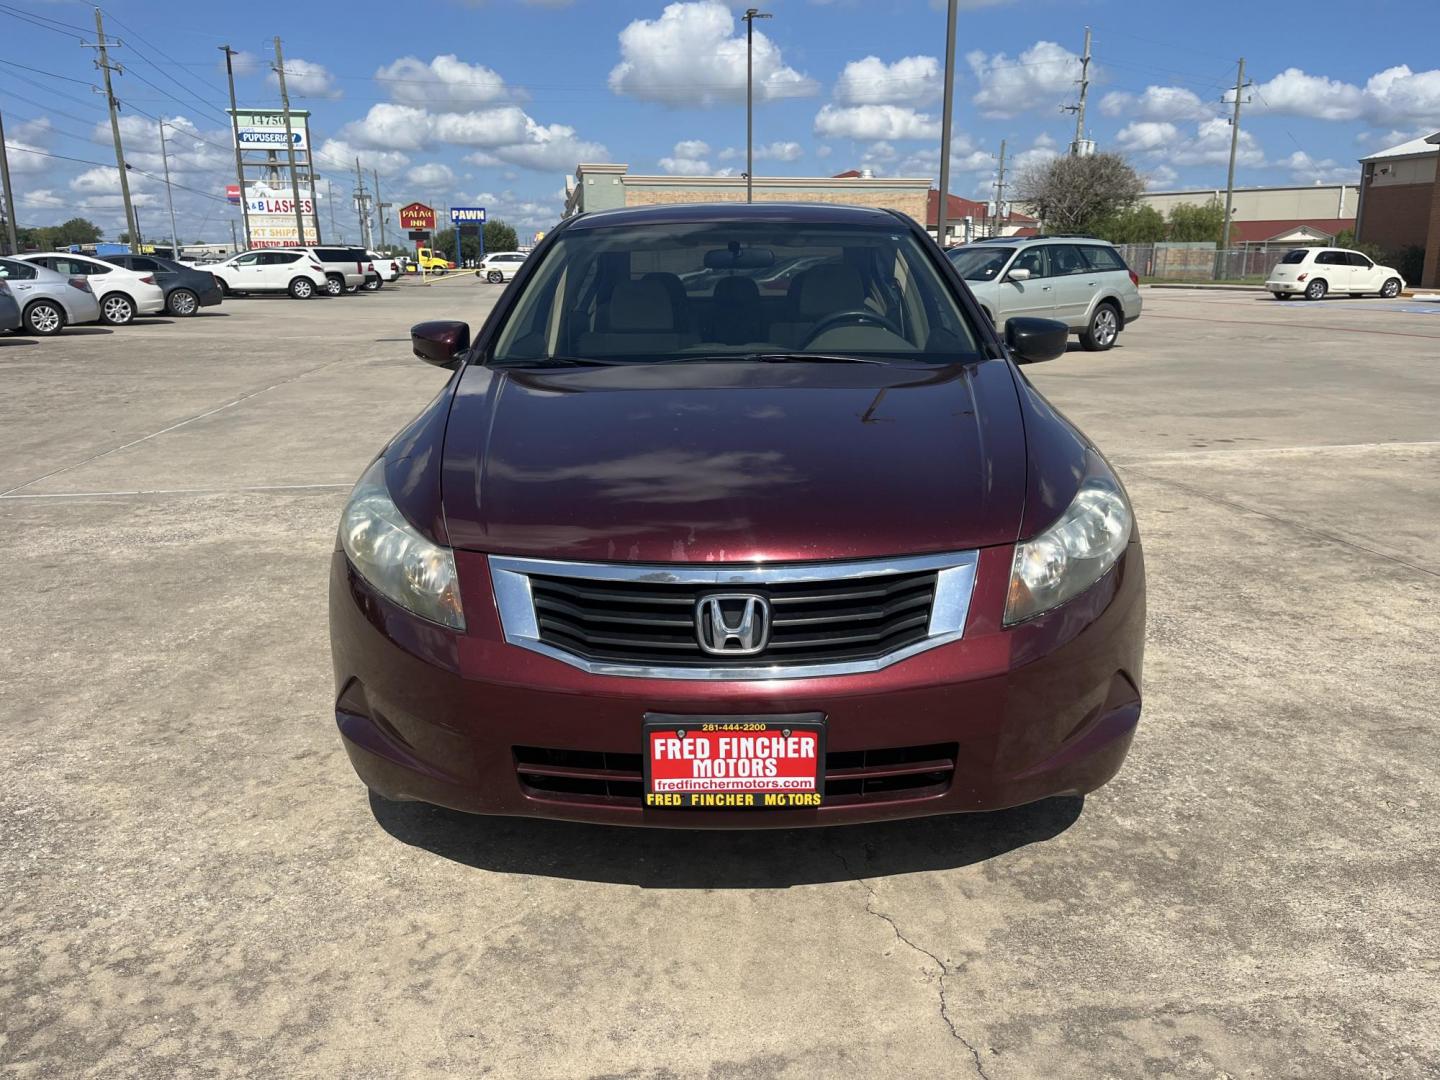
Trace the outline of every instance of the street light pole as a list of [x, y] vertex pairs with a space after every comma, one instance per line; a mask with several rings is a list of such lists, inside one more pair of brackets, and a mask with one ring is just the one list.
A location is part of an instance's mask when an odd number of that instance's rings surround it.
[[164, 175], [166, 187], [167, 206], [171, 225], [172, 243], [171, 259], [179, 259], [180, 253], [173, 203], [173, 198], [164, 131], [165, 123], [162, 119], [158, 122]]
[[749, 8], [742, 17], [747, 24], [747, 70], [746, 93], [746, 121], [747, 125], [746, 146], [746, 203], [753, 203], [753, 21], [758, 18], [766, 19], [774, 17], [770, 14], [761, 12], [755, 8]]
[[946, 55], [942, 115], [941, 152], [939, 170], [939, 183], [940, 189], [937, 202], [936, 233], [937, 242], [943, 250], [946, 246], [948, 195], [952, 125], [952, 106], [954, 91], [955, 40], [958, 0], [948, 0]]

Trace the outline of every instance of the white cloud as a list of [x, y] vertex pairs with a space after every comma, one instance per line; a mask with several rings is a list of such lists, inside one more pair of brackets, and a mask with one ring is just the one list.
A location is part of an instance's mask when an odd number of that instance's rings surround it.
[[341, 128], [339, 137], [358, 146], [374, 149], [395, 150], [421, 150], [429, 146], [433, 139], [433, 118], [426, 110], [414, 106], [391, 103], [380, 103], [371, 107], [364, 118], [350, 123]]
[[14, 125], [6, 133], [5, 145], [8, 153], [9, 168], [12, 174], [20, 175], [52, 172], [55, 162], [39, 153], [48, 147], [51, 131], [51, 124], [47, 117]]
[[1046, 134], [1042, 133], [1035, 138], [1030, 147], [1014, 155], [1007, 163], [1007, 171], [1020, 172], [1032, 166], [1042, 164], [1060, 156], [1054, 139]]
[[[1010, 118], [1037, 108], [1053, 109], [1064, 99], [1076, 92], [1075, 81], [1079, 78], [1080, 60], [1076, 54], [1053, 42], [1039, 41], [1013, 61], [1004, 53], [989, 55], [979, 49], [966, 54], [966, 60], [982, 88], [972, 99], [984, 116], [991, 118]], [[1096, 79], [1097, 69], [1092, 65], [1091, 80]]]
[[[799, 142], [789, 141], [777, 141], [753, 147], [753, 157], [758, 160], [794, 161], [804, 156], [804, 150]], [[718, 153], [719, 160], [736, 160], [745, 158], [745, 151], [743, 147], [726, 147]]]
[[[287, 91], [292, 97], [339, 98], [342, 92], [335, 86], [335, 78], [324, 65], [296, 57], [285, 58], [284, 66], [286, 77]], [[272, 70], [267, 77], [267, 82], [273, 87], [278, 88], [278, 75]]]
[[1119, 149], [1129, 152], [1135, 152], [1160, 150], [1173, 145], [1179, 140], [1179, 131], [1175, 125], [1169, 122], [1137, 121], [1124, 126], [1116, 135], [1116, 144]]
[[[229, 145], [232, 136], [228, 129], [200, 130], [194, 122], [184, 117], [163, 117], [166, 128], [165, 158], [161, 153], [159, 126], [156, 120], [132, 114], [122, 114], [119, 119], [126, 161], [133, 168], [156, 174], [163, 173], [167, 157], [171, 172], [182, 175], [226, 171], [233, 173], [233, 157]], [[112, 136], [108, 122], [101, 121], [92, 128], [90, 139], [100, 145], [109, 145]]]
[[[669, 4], [657, 20], [637, 19], [619, 33], [621, 60], [610, 72], [608, 83], [614, 93], [673, 106], [708, 106], [745, 99], [746, 37], [736, 31], [736, 21], [729, 7], [717, 0]], [[759, 101], [810, 95], [818, 91], [816, 82], [784, 63], [779, 47], [757, 29], [754, 35], [754, 94]]]
[[711, 173], [710, 164], [706, 159], [710, 153], [710, 146], [702, 140], [682, 140], [674, 145], [673, 154], [659, 159], [660, 168], [666, 173], [676, 175], [705, 175]]
[[366, 146], [351, 143], [342, 138], [326, 139], [317, 151], [320, 167], [328, 169], [353, 169], [357, 156], [364, 171], [375, 171], [385, 178], [400, 174], [411, 162], [407, 154], [394, 150], [379, 150]]
[[[235, 76], [250, 76], [260, 69], [260, 58], [254, 53], [242, 49], [233, 53], [231, 57], [231, 65]], [[223, 72], [225, 68], [223, 56], [219, 63], [219, 70]]]
[[473, 161], [477, 164], [492, 165], [501, 162], [532, 169], [571, 169], [579, 160], [595, 160], [608, 154], [603, 145], [579, 139], [574, 128], [559, 124], [541, 125], [515, 104], [471, 111], [432, 113], [414, 106], [381, 102], [371, 108], [364, 119], [344, 126], [340, 133], [341, 139], [360, 146], [391, 151], [433, 149], [437, 143], [483, 148], [487, 155]]
[[[1228, 162], [1231, 139], [1231, 126], [1225, 117], [1215, 117], [1198, 124], [1195, 135], [1163, 151], [1166, 159], [1171, 165], [1220, 165]], [[1237, 149], [1236, 161], [1239, 165], [1257, 167], [1265, 165], [1265, 157], [1255, 136], [1242, 126]]]
[[[16, 198], [18, 204], [32, 210], [56, 210], [65, 208], [71, 205], [71, 200], [58, 195], [51, 189], [35, 189], [18, 192]], [[11, 167], [12, 173], [16, 170], [12, 159]]]
[[834, 99], [840, 103], [852, 105], [881, 104], [899, 104], [922, 105], [938, 100], [943, 95], [940, 68], [936, 58], [929, 56], [906, 57], [889, 64], [872, 55], [847, 64], [835, 86]]
[[435, 56], [428, 64], [413, 56], [404, 57], [377, 70], [374, 78], [386, 87], [392, 98], [401, 103], [450, 110], [466, 109], [507, 99], [510, 94], [502, 77], [496, 72], [482, 65], [466, 63], [453, 54]]
[[1376, 125], [1434, 124], [1436, 116], [1440, 116], [1440, 68], [1417, 72], [1402, 64], [1373, 74], [1362, 87], [1324, 76], [1312, 75], [1293, 67], [1256, 86], [1253, 106], [1259, 110], [1329, 120], [1347, 121], [1361, 119]]
[[814, 121], [814, 132], [821, 137], [854, 139], [866, 141], [939, 138], [940, 122], [911, 108], [893, 105], [863, 105], [844, 107], [827, 104], [817, 114]]
[[815, 148], [815, 156], [822, 160], [830, 157], [833, 151], [829, 145], [821, 144]]
[[417, 188], [433, 191], [452, 188], [455, 181], [455, 174], [445, 163], [429, 162], [417, 166], [409, 171], [406, 178], [407, 182]]
[[1101, 100], [1100, 109], [1106, 116], [1131, 118], [1147, 121], [1167, 121], [1202, 120], [1212, 115], [1214, 109], [1191, 90], [1179, 87], [1150, 85], [1139, 96], [1123, 91], [1116, 91], [1106, 94]]
[[1346, 182], [1358, 183], [1360, 179], [1358, 164], [1338, 164], [1332, 159], [1316, 159], [1303, 150], [1296, 150], [1287, 157], [1274, 163], [1278, 167], [1289, 170], [1291, 179], [1298, 184]]
[[[976, 147], [970, 136], [962, 132], [956, 132], [952, 138], [950, 169], [952, 175], [994, 171], [996, 160], [992, 152]], [[909, 154], [885, 171], [898, 176], [928, 176], [938, 179], [940, 157], [938, 147], [928, 147]], [[952, 192], [957, 182], [952, 179]]]
[[1154, 190], [1163, 190], [1172, 186], [1178, 179], [1179, 175], [1177, 171], [1167, 165], [1161, 164], [1147, 171], [1145, 179], [1147, 189]]

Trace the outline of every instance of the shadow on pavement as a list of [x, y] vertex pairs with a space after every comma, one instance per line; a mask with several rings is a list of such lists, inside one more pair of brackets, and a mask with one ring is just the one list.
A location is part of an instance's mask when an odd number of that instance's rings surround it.
[[942, 816], [873, 824], [801, 829], [743, 831], [652, 829], [580, 824], [536, 819], [474, 816], [421, 803], [388, 801], [371, 793], [370, 807], [378, 823], [394, 838], [453, 861], [486, 871], [671, 889], [776, 888], [964, 867], [1061, 834], [1080, 818], [1084, 797], [1062, 797], [1003, 811]]
[[34, 345], [39, 343], [35, 340], [24, 337], [13, 337], [6, 335], [0, 337], [0, 347], [13, 346]]
[[140, 326], [171, 325], [174, 320], [170, 318], [142, 316], [134, 318], [129, 325]]

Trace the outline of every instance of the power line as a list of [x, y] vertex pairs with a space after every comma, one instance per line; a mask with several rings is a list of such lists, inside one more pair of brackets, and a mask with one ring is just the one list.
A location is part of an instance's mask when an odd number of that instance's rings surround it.
[[12, 61], [0, 58], [0, 64], [18, 68], [48, 77], [94, 88], [94, 84], [86, 80], [72, 78]]
[[83, 37], [88, 31], [84, 28], [30, 12], [17, 9], [7, 4], [0, 4], [0, 11], [37, 27], [68, 36], [72, 34], [79, 34]]

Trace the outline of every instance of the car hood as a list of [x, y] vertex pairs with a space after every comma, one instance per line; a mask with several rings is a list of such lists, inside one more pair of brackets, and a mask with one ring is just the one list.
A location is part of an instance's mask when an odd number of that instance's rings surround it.
[[445, 532], [454, 547], [496, 553], [629, 562], [796, 560], [867, 557], [966, 549], [1015, 541], [1022, 514], [1026, 480], [1025, 447], [1014, 379], [1003, 361], [937, 367], [821, 364], [713, 363], [638, 365], [524, 372], [468, 367], [459, 378], [446, 428], [441, 484]]

